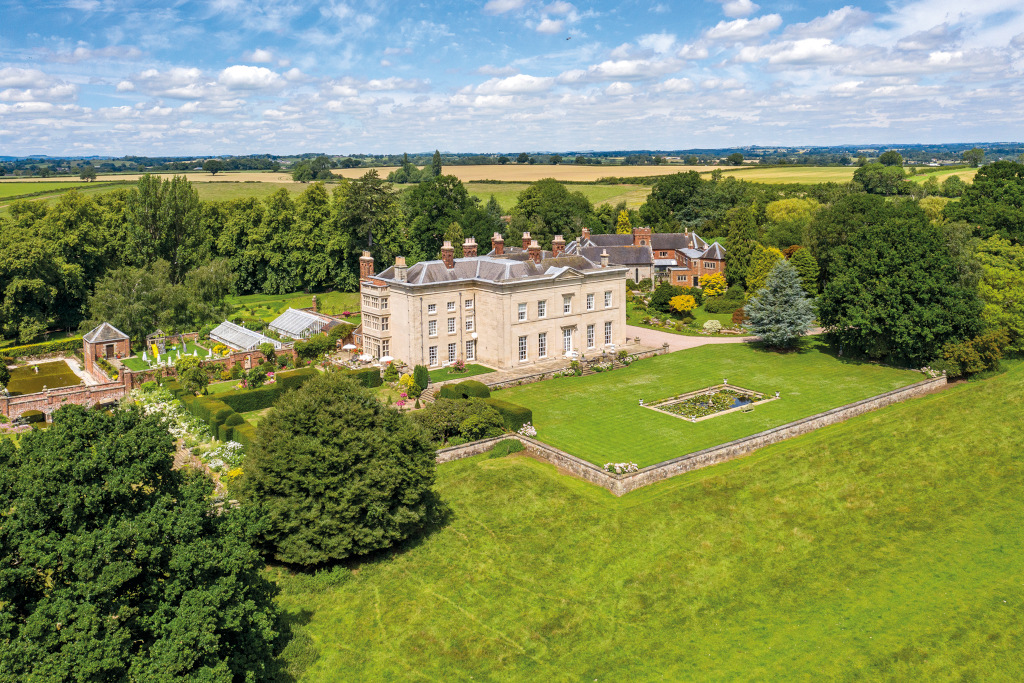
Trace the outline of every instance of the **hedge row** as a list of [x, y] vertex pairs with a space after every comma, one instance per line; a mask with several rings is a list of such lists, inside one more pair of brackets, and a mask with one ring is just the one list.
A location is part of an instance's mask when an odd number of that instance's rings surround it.
[[477, 398], [483, 398], [485, 399], [490, 397], [490, 391], [486, 385], [481, 382], [474, 380], [466, 380], [456, 384], [450, 384], [442, 386], [437, 395], [438, 398], [460, 399]]
[[506, 428], [514, 432], [518, 431], [524, 424], [533, 422], [532, 410], [528, 408], [502, 400], [493, 398], [484, 398], [483, 402], [495, 409], [502, 417], [505, 423]]
[[82, 336], [65, 339], [0, 349], [0, 354], [13, 358], [20, 357], [42, 355], [50, 353], [73, 351], [82, 348], [83, 342]]
[[371, 367], [361, 369], [348, 371], [348, 374], [354, 378], [361, 386], [368, 388], [375, 388], [380, 386], [384, 383], [378, 368]]

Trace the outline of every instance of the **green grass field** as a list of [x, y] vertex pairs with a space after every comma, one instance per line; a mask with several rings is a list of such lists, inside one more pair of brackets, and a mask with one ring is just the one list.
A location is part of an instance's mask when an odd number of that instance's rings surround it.
[[284, 652], [291, 673], [305, 683], [345, 680], [624, 681], [739, 680], [1012, 681], [1024, 678], [1024, 582], [1024, 514], [1020, 503], [1024, 477], [1018, 430], [1024, 418], [1024, 365], [1018, 363], [1008, 373], [900, 404], [761, 450], [751, 456], [659, 483], [619, 498], [529, 458], [479, 456], [438, 466], [436, 490], [453, 511], [448, 525], [395, 554], [310, 578], [272, 569], [295, 636]]
[[954, 175], [960, 177], [964, 182], [969, 184], [973, 182], [974, 178], [977, 173], [977, 169], [966, 169], [946, 170], [940, 169], [934, 171], [912, 176], [908, 176], [907, 180], [920, 183], [923, 182], [929, 178], [934, 177], [939, 183]]
[[[755, 165], [733, 170], [723, 169], [723, 177], [734, 177], [739, 180], [766, 183], [815, 183], [830, 182], [845, 183], [851, 180], [856, 167], [805, 167], [801, 166], [767, 167], [760, 167]], [[701, 173], [705, 178], [710, 177], [711, 171]]]
[[[295, 198], [310, 186], [308, 184], [279, 182], [242, 182], [225, 180], [224, 182], [197, 182], [193, 184], [201, 200], [212, 201], [223, 201], [251, 197], [263, 199], [282, 188], [287, 190]], [[328, 185], [328, 192], [332, 191], [333, 187]]]
[[465, 372], [459, 373], [450, 373], [448, 368], [441, 368], [429, 371], [429, 377], [431, 382], [438, 382], [450, 380], [469, 378], [478, 375], [493, 372], [493, 369], [477, 364], [470, 363], [465, 365]]
[[[637, 208], [642, 205], [651, 191], [650, 187], [635, 185], [571, 184], [566, 186], [570, 192], [581, 191], [595, 206], [606, 203], [616, 205], [624, 200], [629, 208]], [[530, 183], [480, 183], [466, 182], [465, 186], [470, 195], [480, 198], [485, 204], [493, 193], [504, 211], [510, 211], [517, 203], [519, 194], [528, 187]]]
[[[657, 318], [664, 321], [668, 316], [652, 311], [638, 311], [630, 302], [627, 306], [627, 325], [636, 326], [689, 336], [706, 336], [695, 330], [686, 329], [679, 331], [661, 326], [650, 325], [642, 322], [645, 317]], [[732, 327], [732, 314], [715, 314], [706, 312], [702, 305], [691, 312], [694, 318], [694, 324], [700, 327], [709, 320], [718, 320], [724, 328]]]
[[32, 194], [41, 192], [58, 191], [64, 191], [77, 188], [80, 189], [89, 187], [89, 183], [53, 182], [6, 182], [0, 181], [0, 200], [27, 194]]
[[[836, 359], [822, 342], [806, 338], [800, 352], [781, 354], [765, 351], [748, 344], [708, 345], [639, 361], [629, 367], [582, 377], [562, 378], [500, 390], [493, 396], [531, 408], [540, 440], [600, 466], [608, 462], [634, 462], [643, 467], [752, 434], [924, 379], [922, 373]], [[723, 378], [739, 387], [770, 394], [780, 390], [783, 399], [757, 406], [751, 413], [733, 413], [694, 423], [638, 406], [640, 397], [649, 402], [723, 383]]]
[[[233, 306], [233, 315], [240, 315], [258, 317], [269, 322], [289, 308], [309, 308], [312, 304], [312, 294], [298, 293], [283, 295], [266, 295], [258, 294], [227, 297], [227, 302]], [[359, 293], [328, 292], [315, 294], [318, 300], [318, 308], [321, 312], [329, 314], [340, 314], [346, 311], [357, 313], [361, 310]], [[354, 325], [358, 324], [359, 316], [354, 316], [348, 320]]]

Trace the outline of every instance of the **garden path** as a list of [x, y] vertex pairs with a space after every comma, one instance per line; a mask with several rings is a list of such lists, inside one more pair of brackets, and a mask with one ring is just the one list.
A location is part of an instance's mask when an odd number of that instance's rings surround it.
[[756, 340], [755, 336], [716, 337], [706, 336], [692, 336], [676, 334], [634, 326], [626, 325], [627, 336], [631, 339], [639, 337], [641, 346], [659, 347], [667, 343], [670, 352], [693, 348], [710, 344], [730, 344], [743, 343]]

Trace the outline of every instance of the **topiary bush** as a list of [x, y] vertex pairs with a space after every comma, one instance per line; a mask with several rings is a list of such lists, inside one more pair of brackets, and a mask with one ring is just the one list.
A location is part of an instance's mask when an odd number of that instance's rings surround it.
[[490, 391], [486, 385], [481, 382], [473, 380], [466, 380], [459, 383], [446, 385], [441, 388], [438, 394], [440, 398], [458, 399], [479, 398], [490, 398]]
[[416, 365], [414, 369], [413, 376], [414, 380], [421, 390], [425, 390], [429, 384], [429, 371], [427, 367], [422, 365]]
[[493, 398], [481, 399], [483, 403], [497, 410], [504, 420], [506, 429], [514, 432], [527, 423], [532, 423], [533, 418], [532, 411], [528, 408], [502, 400]]

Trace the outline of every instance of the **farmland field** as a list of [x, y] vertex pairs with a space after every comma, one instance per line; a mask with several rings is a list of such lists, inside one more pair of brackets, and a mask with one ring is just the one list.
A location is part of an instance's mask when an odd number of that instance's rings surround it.
[[305, 577], [277, 567], [267, 571], [283, 590], [278, 599], [295, 633], [284, 654], [290, 673], [302, 683], [344, 680], [545, 681], [855, 681], [1011, 681], [1024, 679], [1024, 586], [1024, 518], [1019, 499], [1024, 480], [1018, 430], [1024, 410], [1024, 365], [1016, 362], [1005, 374], [876, 411], [731, 461], [653, 485], [619, 498], [530, 458], [477, 456], [438, 466], [436, 490], [453, 511], [447, 524], [399, 551]]
[[72, 188], [85, 188], [90, 186], [90, 183], [79, 182], [71, 183], [61, 182], [41, 181], [29, 184], [24, 182], [0, 180], [0, 199], [5, 199], [16, 196], [21, 195], [40, 192], [55, 191], [65, 191]]
[[739, 180], [746, 180], [751, 182], [772, 183], [811, 183], [832, 182], [843, 183], [851, 180], [856, 169], [852, 167], [803, 167], [799, 166], [777, 167], [765, 167], [751, 166], [740, 169], [733, 167], [723, 170], [723, 177], [734, 177]]
[[[628, 208], [637, 208], [644, 203], [651, 190], [649, 186], [629, 185], [574, 185], [565, 185], [570, 192], [580, 191], [596, 206], [607, 203], [615, 205], [625, 200]], [[517, 202], [519, 194], [528, 187], [528, 183], [469, 183], [464, 184], [470, 195], [480, 198], [485, 204], [493, 194], [505, 212], [511, 210]]]
[[932, 177], [936, 178], [940, 183], [952, 176], [957, 176], [966, 183], [972, 183], [976, 174], [978, 169], [966, 169], [944, 170], [939, 169], [932, 172], [925, 173], [909, 177], [908, 180], [920, 183]]
[[[554, 178], [558, 180], [592, 182], [605, 177], [640, 177], [672, 174], [692, 170], [711, 172], [716, 166], [685, 166], [681, 165], [637, 166], [578, 166], [574, 164], [562, 164], [556, 165], [544, 164], [526, 165], [508, 164], [501, 165], [444, 166], [443, 172], [457, 177], [464, 182], [491, 180], [514, 182], [531, 182], [546, 178]], [[333, 173], [350, 178], [360, 177], [369, 169], [363, 168], [353, 169], [332, 169]], [[385, 178], [395, 167], [378, 168], [381, 177]]]

